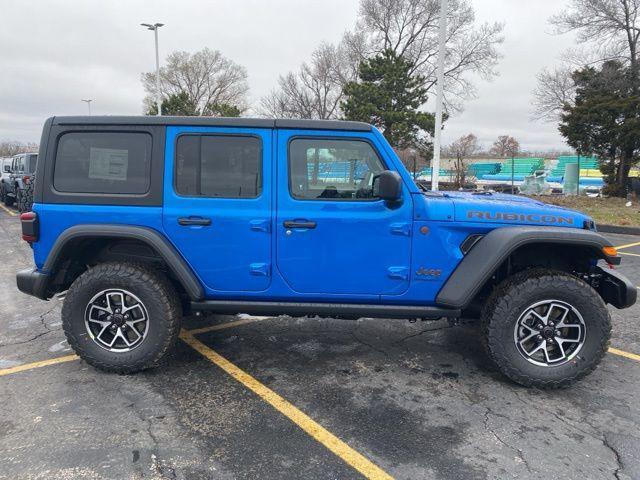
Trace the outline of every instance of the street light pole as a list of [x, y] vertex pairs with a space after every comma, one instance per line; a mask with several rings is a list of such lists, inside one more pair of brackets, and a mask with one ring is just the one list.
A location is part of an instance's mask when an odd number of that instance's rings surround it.
[[81, 99], [81, 101], [87, 103], [88, 107], [88, 113], [90, 117], [91, 115], [91, 103], [93, 99]]
[[154, 31], [155, 41], [155, 47], [156, 69], [156, 96], [157, 114], [158, 116], [162, 115], [161, 106], [160, 81], [159, 53], [158, 36], [158, 29], [165, 24], [159, 23], [151, 24], [143, 23], [140, 25], [143, 26], [150, 30]]
[[447, 20], [447, 0], [440, 0], [440, 18], [438, 44], [437, 86], [435, 123], [434, 152], [432, 166], [432, 191], [438, 191], [441, 148], [442, 118], [443, 110], [443, 94], [444, 72]]

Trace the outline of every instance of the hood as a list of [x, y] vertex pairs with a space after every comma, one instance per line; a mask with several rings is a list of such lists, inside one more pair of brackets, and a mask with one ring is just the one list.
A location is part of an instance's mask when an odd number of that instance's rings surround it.
[[586, 215], [576, 211], [544, 203], [530, 198], [519, 196], [495, 193], [445, 192], [454, 205], [454, 220], [462, 222], [482, 222], [516, 224], [537, 225], [584, 228], [585, 221], [589, 222], [593, 220]]

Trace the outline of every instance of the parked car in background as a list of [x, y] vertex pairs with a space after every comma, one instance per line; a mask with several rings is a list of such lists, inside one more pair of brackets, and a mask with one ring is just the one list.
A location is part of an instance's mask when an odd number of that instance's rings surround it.
[[0, 159], [1, 176], [0, 177], [0, 201], [6, 204], [7, 200], [6, 190], [11, 181], [12, 167], [13, 157], [4, 157]]
[[0, 190], [1, 198], [5, 205], [10, 206], [15, 203], [20, 212], [24, 212], [30, 210], [33, 200], [33, 176], [35, 172], [38, 154], [36, 153], [22, 153], [16, 155], [12, 158], [8, 169], [3, 163], [3, 174], [1, 180]]
[[11, 166], [13, 158], [11, 157], [0, 157], [0, 201], [4, 202], [5, 198], [4, 186], [5, 182], [8, 182], [11, 174]]

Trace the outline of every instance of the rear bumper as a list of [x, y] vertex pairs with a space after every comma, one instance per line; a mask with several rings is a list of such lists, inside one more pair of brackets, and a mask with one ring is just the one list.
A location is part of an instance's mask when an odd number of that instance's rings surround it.
[[620, 309], [628, 308], [637, 302], [637, 287], [623, 275], [615, 270], [605, 270], [598, 267], [602, 276], [597, 290], [606, 302]]
[[43, 300], [47, 300], [47, 288], [49, 280], [49, 276], [38, 271], [34, 268], [22, 270], [16, 274], [17, 289], [26, 294], [31, 295]]

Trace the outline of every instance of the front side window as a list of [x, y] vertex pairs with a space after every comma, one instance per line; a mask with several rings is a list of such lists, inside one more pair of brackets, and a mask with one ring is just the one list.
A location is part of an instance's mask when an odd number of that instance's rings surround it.
[[373, 199], [373, 181], [385, 168], [374, 149], [368, 142], [348, 139], [316, 139], [300, 138], [291, 140], [289, 147], [289, 177], [291, 193], [294, 198], [305, 199], [347, 200], [352, 199]]
[[54, 188], [60, 192], [110, 194], [143, 194], [149, 191], [152, 138], [146, 133], [100, 132], [70, 132], [61, 136], [58, 143], [54, 171]]
[[246, 136], [204, 135], [182, 135], [177, 139], [175, 166], [175, 187], [177, 194], [185, 196], [197, 196], [217, 198], [257, 198], [262, 190], [262, 147], [260, 138]]

